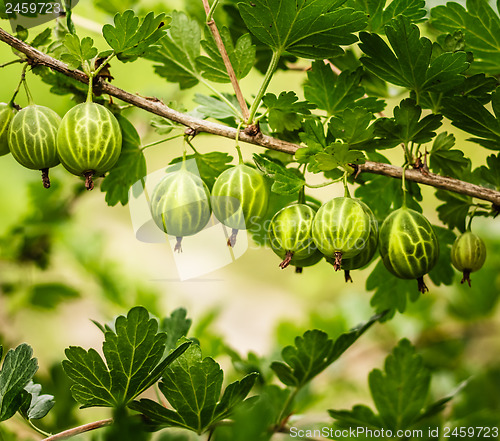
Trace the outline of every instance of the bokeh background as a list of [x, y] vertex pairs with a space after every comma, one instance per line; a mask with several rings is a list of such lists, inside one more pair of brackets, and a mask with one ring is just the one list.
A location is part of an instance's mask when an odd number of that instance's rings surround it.
[[[268, 360], [278, 359], [280, 349], [308, 329], [320, 328], [333, 337], [370, 317], [373, 312], [365, 282], [374, 265], [353, 273], [354, 283], [345, 284], [344, 277], [324, 261], [296, 275], [292, 269], [280, 270], [278, 257], [269, 249], [251, 244], [247, 252], [231, 264], [196, 279], [180, 281], [168, 243], [147, 244], [136, 239], [128, 207], [108, 207], [99, 188], [80, 195], [70, 207], [60, 206], [81, 182], [58, 165], [52, 172], [53, 189], [44, 191], [38, 173], [20, 167], [10, 155], [0, 157], [0, 343], [11, 348], [24, 341], [32, 345], [41, 366], [37, 378], [47, 392], [56, 395], [56, 406], [43, 424], [52, 431], [106, 416], [106, 411], [91, 409], [76, 412], [60, 364], [67, 345], [100, 348], [103, 335], [90, 319], [106, 323], [136, 305], [143, 305], [160, 318], [183, 306], [194, 321], [190, 334], [200, 339], [204, 355], [213, 356], [236, 378], [234, 350], [243, 357], [250, 351]], [[447, 409], [448, 417], [462, 425], [500, 424], [500, 314], [497, 302], [500, 291], [500, 225], [497, 219], [474, 219], [474, 231], [486, 241], [488, 256], [484, 269], [472, 275], [472, 288], [460, 284], [461, 275], [456, 271], [454, 285], [437, 287], [429, 281], [430, 291], [387, 323], [376, 325], [332, 367], [315, 381], [300, 401], [303, 410], [319, 420], [327, 420], [326, 408], [348, 408], [357, 402], [371, 405], [366, 378], [371, 369], [382, 366], [383, 360], [400, 338], [409, 337], [433, 372], [432, 397], [446, 395], [467, 378], [470, 382]], [[196, 105], [192, 100], [195, 93], [210, 93], [200, 85], [186, 92], [154, 75], [151, 61], [139, 60], [124, 67], [117, 61], [112, 62], [113, 83], [125, 90], [176, 102], [191, 111]], [[96, 29], [113, 18], [109, 11], [123, 9], [121, 2], [81, 1], [74, 11], [78, 34], [91, 36], [99, 49], [107, 47]], [[28, 73], [27, 80], [36, 104], [49, 106], [62, 116], [74, 104], [68, 96], [54, 96], [36, 75]], [[182, 137], [146, 150], [148, 173], [164, 169], [172, 159], [181, 155], [184, 147]], [[123, 113], [135, 124], [144, 145], [162, 138], [150, 126], [151, 114], [130, 108]], [[271, 82], [270, 91], [293, 90], [302, 98], [303, 71], [279, 71]], [[445, 123], [441, 130], [454, 132], [458, 145], [471, 160], [474, 168], [483, 164], [489, 152], [467, 141], [465, 134]], [[192, 141], [200, 152], [221, 151], [237, 156], [233, 141], [203, 134]], [[20, 64], [0, 69], [0, 102], [8, 102], [19, 80]], [[135, 9], [165, 11], [181, 8], [201, 18], [201, 6], [194, 0], [184, 4], [143, 1]], [[424, 213], [434, 224], [441, 225], [435, 210], [439, 203], [432, 188], [422, 187]], [[314, 190], [308, 194], [324, 201], [343, 194], [341, 184]], [[249, 99], [258, 89], [262, 76], [254, 71], [240, 85]], [[7, 424], [22, 439], [38, 439], [16, 419]], [[16, 57], [8, 46], [0, 44], [0, 64]], [[259, 147], [242, 144], [244, 159], [251, 161], [251, 153], [263, 151]], [[385, 112], [392, 116], [392, 108], [403, 96], [395, 89]], [[397, 164], [403, 160], [401, 151], [394, 151], [388, 156]], [[28, 103], [22, 91], [17, 101], [22, 107]], [[322, 181], [318, 176], [311, 176], [311, 183]], [[29, 30], [33, 36], [45, 27]]]

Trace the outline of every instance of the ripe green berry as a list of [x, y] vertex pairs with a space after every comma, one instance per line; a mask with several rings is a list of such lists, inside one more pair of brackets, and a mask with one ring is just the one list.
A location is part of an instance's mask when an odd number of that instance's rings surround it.
[[86, 189], [91, 190], [93, 186], [92, 178], [103, 174], [114, 166], [120, 156], [122, 145], [122, 135], [120, 125], [112, 113], [102, 105], [90, 102], [86, 102], [78, 105], [69, 110], [63, 118], [57, 137], [57, 149], [61, 162], [66, 169], [77, 176], [86, 176]]
[[479, 270], [484, 264], [486, 257], [486, 248], [484, 242], [480, 237], [469, 231], [467, 231], [456, 239], [451, 250], [451, 260], [454, 267], [458, 270], [463, 272], [463, 277], [460, 283], [468, 282], [469, 286], [471, 286], [470, 273]]
[[320, 251], [327, 257], [334, 258], [334, 267], [336, 271], [341, 270], [342, 258], [352, 258], [361, 252], [369, 238], [370, 232], [370, 218], [361, 202], [355, 199], [344, 197], [337, 197], [324, 204], [318, 211], [313, 222], [313, 239]]
[[421, 214], [404, 206], [389, 215], [384, 221], [381, 227], [379, 237], [379, 249], [384, 264], [389, 271], [397, 277], [404, 279], [417, 279], [419, 291], [423, 293], [429, 291], [422, 278], [435, 266], [439, 256], [439, 242], [430, 222]]
[[0, 156], [6, 155], [10, 152], [8, 138], [8, 134], [11, 122], [14, 116], [14, 109], [6, 103], [0, 103]]
[[17, 113], [12, 120], [9, 131], [9, 145], [12, 156], [23, 166], [30, 169], [42, 171], [42, 177], [45, 189], [50, 187], [50, 181], [48, 177], [48, 169], [59, 164], [59, 159], [57, 153], [57, 132], [61, 122], [61, 119], [58, 114], [48, 107], [36, 105], [29, 105]]
[[208, 188], [200, 177], [188, 171], [184, 165], [181, 168], [166, 175], [154, 189], [151, 200], [152, 217], [160, 229], [170, 235], [176, 236], [177, 240], [175, 251], [181, 251], [181, 245], [182, 237], [194, 235], [203, 229], [207, 224], [211, 216], [210, 195]]
[[262, 174], [253, 168], [244, 164], [240, 164], [224, 171], [217, 179], [212, 190], [212, 206], [215, 217], [222, 223], [233, 230], [231, 236], [228, 241], [228, 246], [234, 246], [238, 230], [246, 229], [257, 221], [260, 217], [264, 215], [267, 209], [269, 196], [269, 189]]
[[312, 238], [312, 227], [315, 211], [309, 206], [305, 204], [292, 204], [278, 211], [272, 218], [269, 229], [269, 236], [271, 247], [276, 254], [284, 260], [279, 264], [282, 269], [286, 268], [290, 264], [293, 259], [299, 260], [306, 259], [316, 252], [317, 248]]
[[[361, 201], [359, 201], [365, 210], [370, 219], [370, 232], [369, 239], [365, 242], [364, 246], [356, 256], [349, 258], [343, 259], [341, 267], [344, 271], [345, 279], [346, 282], [351, 281], [350, 271], [362, 268], [370, 263], [376, 252], [378, 244], [378, 222], [370, 208], [366, 204]], [[333, 265], [336, 262], [331, 258], [326, 258], [327, 261]]]

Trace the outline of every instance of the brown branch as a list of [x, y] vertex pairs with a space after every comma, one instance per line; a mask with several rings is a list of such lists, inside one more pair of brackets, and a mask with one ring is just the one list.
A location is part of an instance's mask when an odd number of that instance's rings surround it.
[[207, 0], [202, 0], [208, 21], [206, 23], [210, 30], [214, 38], [222, 58], [231, 83], [241, 109], [245, 122], [252, 123], [248, 120], [250, 115], [246, 101], [243, 95], [237, 78], [226, 49], [214, 19], [213, 17], [209, 17], [210, 11], [210, 6]]
[[90, 423], [77, 427], [70, 429], [48, 437], [41, 441], [57, 441], [69, 438], [83, 433], [104, 427], [112, 424], [113, 420], [111, 419], [106, 419]]
[[[149, 112], [173, 121], [188, 127], [192, 133], [204, 132], [233, 139], [236, 139], [237, 129], [228, 126], [192, 117], [172, 109], [156, 99], [149, 99], [130, 93], [99, 79], [95, 87], [103, 92]], [[418, 170], [407, 170], [405, 176], [407, 180], [466, 195], [491, 202], [500, 207], [500, 192], [459, 180], [431, 173], [424, 173]], [[43, 53], [14, 37], [0, 28], [0, 40], [26, 55], [32, 64], [43, 65], [88, 85], [88, 78], [82, 71], [69, 69], [67, 65], [58, 60]], [[238, 140], [290, 154], [294, 154], [300, 145], [277, 139], [260, 133], [254, 136], [240, 131]], [[361, 172], [373, 173], [398, 178], [402, 178], [402, 168], [387, 164], [368, 161], [358, 167]]]

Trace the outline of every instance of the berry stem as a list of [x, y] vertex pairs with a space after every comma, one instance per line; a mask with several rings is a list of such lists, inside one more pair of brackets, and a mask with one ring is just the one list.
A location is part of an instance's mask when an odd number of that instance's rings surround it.
[[176, 244], [174, 248], [174, 251], [179, 253], [182, 252], [182, 247], [181, 243], [183, 238], [181, 237], [176, 237]]
[[89, 78], [88, 83], [88, 90], [86, 102], [90, 104], [93, 100], [93, 74], [91, 74], [87, 77]]
[[92, 171], [86, 171], [88, 172], [84, 172], [85, 182], [85, 188], [90, 191], [91, 190], [93, 190], [94, 186], [93, 180], [94, 172]]
[[425, 283], [423, 279], [423, 277], [419, 277], [420, 278], [417, 278], [418, 285], [418, 289], [423, 295], [426, 291], [427, 293], [429, 290]]
[[347, 282], [351, 282], [352, 283], [353, 281], [350, 275], [350, 271], [348, 270], [344, 270], [344, 275], [346, 284]]
[[238, 229], [232, 229], [232, 232], [230, 236], [227, 241], [227, 245], [230, 247], [234, 247], [236, 242], [238, 231]]
[[41, 169], [42, 175], [42, 180], [44, 188], [48, 189], [51, 185], [49, 175], [49, 168], [43, 168], [45, 169]]
[[339, 271], [341, 269], [342, 259], [342, 252], [336, 251], [334, 254], [335, 261], [334, 262], [333, 266], [335, 270], [335, 271]]
[[290, 251], [287, 251], [284, 259], [279, 265], [279, 266], [281, 269], [285, 269], [290, 263], [293, 257], [294, 253]]
[[467, 282], [470, 288], [471, 286], [471, 282], [470, 275], [471, 271], [469, 270], [464, 270], [463, 273], [463, 277], [461, 281], [461, 285], [462, 284], [465, 282]]

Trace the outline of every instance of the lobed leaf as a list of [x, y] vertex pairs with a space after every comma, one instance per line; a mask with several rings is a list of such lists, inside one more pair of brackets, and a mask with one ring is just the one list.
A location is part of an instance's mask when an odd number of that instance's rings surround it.
[[159, 388], [174, 410], [169, 409], [149, 399], [142, 399], [133, 403], [130, 407], [146, 416], [154, 431], [164, 427], [180, 427], [188, 429], [200, 434], [204, 433], [221, 420], [229, 417], [236, 406], [244, 401], [255, 381], [258, 374], [253, 373], [248, 375], [241, 380], [228, 385], [221, 398], [223, 372], [218, 363], [210, 357], [202, 358], [201, 350], [198, 345], [191, 345], [189, 349], [166, 369]]
[[[7, 352], [0, 371], [0, 422], [10, 419], [20, 408], [23, 404], [27, 393], [24, 389], [33, 377], [38, 369], [38, 364], [36, 358], [32, 358], [33, 352], [32, 348], [28, 345], [24, 343]], [[2, 349], [0, 349], [0, 359], [2, 355]]]
[[155, 383], [161, 376], [166, 367], [184, 352], [190, 343], [183, 344], [164, 358], [165, 346], [167, 336], [163, 333], [158, 333], [158, 323], [155, 319], [151, 319], [146, 309], [142, 307], [135, 307], [129, 311], [126, 317], [122, 316], [118, 317], [115, 322], [115, 330], [107, 329], [105, 333], [105, 340], [103, 344], [103, 351], [106, 363], [94, 349], [87, 351], [80, 347], [69, 347], [65, 352], [68, 359], [63, 361], [63, 367], [72, 384], [71, 389], [74, 398], [85, 407], [99, 406], [112, 407], [129, 404], [134, 398]]

